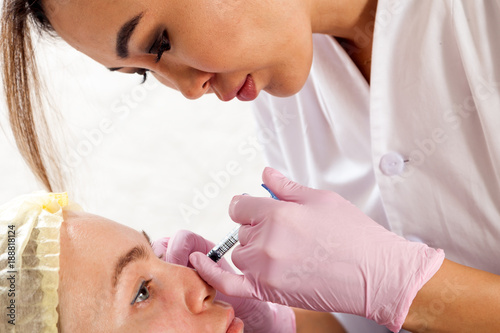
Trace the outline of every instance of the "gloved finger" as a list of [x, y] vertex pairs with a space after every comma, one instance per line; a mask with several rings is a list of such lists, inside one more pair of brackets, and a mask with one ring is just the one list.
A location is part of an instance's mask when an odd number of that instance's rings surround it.
[[[267, 228], [269, 227], [262, 224], [263, 223], [273, 223], [273, 226], [278, 226], [278, 221], [274, 220], [268, 216], [265, 219], [254, 225], [241, 225], [238, 232], [239, 244], [241, 247], [245, 247], [247, 244], [251, 244], [256, 241], [260, 242], [264, 242], [271, 237], [270, 230], [273, 230], [275, 228]], [[279, 218], [283, 215], [277, 215], [280, 213], [274, 212], [273, 217]], [[285, 208], [283, 208], [287, 211], [291, 211], [285, 207]], [[290, 203], [291, 205], [295, 205], [294, 203]], [[235, 250], [239, 248], [236, 246]], [[282, 207], [278, 209], [283, 209]]]
[[293, 202], [302, 204], [315, 201], [317, 196], [315, 192], [319, 191], [308, 187], [303, 186], [295, 182], [288, 179], [277, 170], [269, 167], [267, 167], [263, 170], [262, 179], [264, 184], [276, 195], [279, 200]]
[[170, 237], [165, 237], [157, 240], [153, 241], [151, 245], [156, 256], [161, 259], [164, 260], [166, 259], [166, 251], [168, 247], [168, 244]]
[[[248, 244], [252, 239], [255, 236], [256, 228], [250, 225], [242, 225], [239, 230], [238, 235], [240, 246], [244, 246]], [[237, 247], [235, 249], [239, 247], [237, 245]]]
[[190, 261], [202, 279], [217, 290], [228, 296], [232, 296], [250, 298], [255, 298], [252, 291], [254, 288], [253, 284], [243, 275], [231, 273], [225, 270], [202, 253], [196, 252], [190, 255]]
[[200, 252], [207, 253], [214, 245], [213, 243], [194, 233], [190, 231], [186, 230], [179, 230], [172, 236], [168, 243], [166, 254], [166, 261], [170, 263], [184, 266], [191, 267], [189, 264], [189, 255], [193, 252]]
[[267, 218], [273, 214], [273, 212], [290, 203], [275, 200], [271, 198], [263, 197], [254, 197], [247, 195], [238, 195], [232, 198], [229, 208], [229, 215], [234, 222], [244, 225], [255, 225], [263, 221], [267, 220]]

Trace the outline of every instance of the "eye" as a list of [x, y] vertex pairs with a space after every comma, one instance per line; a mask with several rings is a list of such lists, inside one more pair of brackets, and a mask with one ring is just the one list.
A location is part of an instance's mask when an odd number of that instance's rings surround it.
[[152, 281], [150, 280], [146, 281], [143, 281], [136, 294], [132, 302], [131, 301], [131, 305], [134, 305], [136, 303], [140, 303], [145, 301], [149, 299], [150, 295], [149, 288], [149, 283]]
[[165, 51], [169, 51], [171, 48], [171, 46], [168, 34], [166, 30], [164, 30], [153, 44], [149, 50], [148, 53], [157, 55], [156, 59], [156, 63], [160, 61], [162, 56]]

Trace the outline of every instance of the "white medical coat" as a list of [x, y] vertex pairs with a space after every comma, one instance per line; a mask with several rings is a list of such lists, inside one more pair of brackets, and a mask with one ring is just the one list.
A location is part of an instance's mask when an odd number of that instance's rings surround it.
[[[295, 181], [312, 187], [336, 191], [355, 204], [371, 217], [394, 232], [411, 240], [424, 242], [430, 246], [444, 249], [447, 259], [500, 275], [500, 0], [378, 0], [373, 43], [371, 81], [369, 86], [346, 52], [332, 37], [314, 34], [314, 58], [309, 78], [301, 91], [292, 97], [278, 98], [262, 93], [255, 103], [255, 112], [259, 127], [259, 134], [269, 165], [278, 169]], [[360, 29], [356, 38], [363, 43], [365, 32]]]

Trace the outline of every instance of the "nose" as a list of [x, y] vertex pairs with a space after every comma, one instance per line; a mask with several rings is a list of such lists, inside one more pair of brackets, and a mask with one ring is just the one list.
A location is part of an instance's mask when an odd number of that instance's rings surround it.
[[156, 78], [163, 84], [180, 91], [187, 99], [197, 99], [206, 93], [210, 87], [210, 81], [214, 75], [213, 73], [204, 72], [191, 67], [179, 65], [172, 65], [167, 68], [163, 68], [159, 71], [155, 71]]
[[215, 299], [216, 293], [215, 289], [210, 286], [201, 279], [197, 273], [193, 270], [189, 269], [190, 270], [185, 273], [193, 275], [183, 280], [187, 283], [185, 290], [185, 302], [188, 309], [191, 313], [196, 314], [203, 312], [207, 308], [209, 304], [213, 303]]

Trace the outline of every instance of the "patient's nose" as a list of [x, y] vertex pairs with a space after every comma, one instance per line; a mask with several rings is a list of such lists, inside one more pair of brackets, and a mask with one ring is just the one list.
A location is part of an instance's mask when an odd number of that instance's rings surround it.
[[215, 289], [210, 286], [201, 279], [195, 271], [190, 270], [189, 274], [193, 274], [186, 277], [185, 291], [185, 300], [187, 307], [191, 313], [196, 314], [202, 312], [206, 309], [209, 304], [213, 303], [216, 293]]

